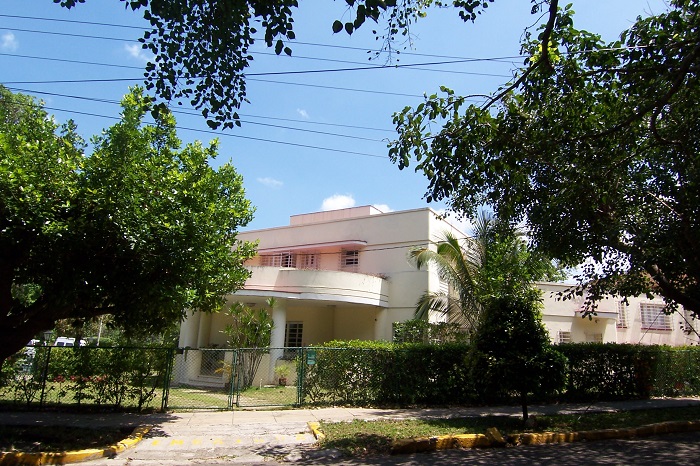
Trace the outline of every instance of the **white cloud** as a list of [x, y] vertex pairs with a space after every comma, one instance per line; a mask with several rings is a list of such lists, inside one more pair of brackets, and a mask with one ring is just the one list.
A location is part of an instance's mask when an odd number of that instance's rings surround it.
[[141, 45], [137, 44], [125, 44], [124, 49], [129, 56], [143, 62], [147, 62], [152, 60], [152, 56], [143, 49]]
[[310, 118], [308, 113], [306, 110], [297, 108], [296, 112], [304, 119], [308, 119]]
[[17, 39], [13, 33], [8, 31], [3, 33], [0, 37], [0, 50], [7, 52], [12, 52], [16, 51], [19, 47], [19, 43]]
[[284, 183], [283, 182], [270, 177], [265, 177], [263, 178], [257, 178], [257, 181], [262, 184], [266, 186], [271, 188], [278, 189], [282, 187]]
[[385, 213], [393, 212], [393, 208], [392, 210], [387, 204], [374, 204], [373, 206], [382, 212]]
[[324, 211], [336, 210], [341, 209], [354, 207], [356, 202], [352, 196], [348, 195], [335, 194], [323, 200], [321, 210]]

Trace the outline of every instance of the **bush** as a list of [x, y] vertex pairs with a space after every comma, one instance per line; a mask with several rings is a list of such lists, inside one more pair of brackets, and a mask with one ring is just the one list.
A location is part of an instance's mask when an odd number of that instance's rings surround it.
[[[20, 401], [28, 405], [39, 400], [39, 393], [44, 392], [53, 402], [66, 403], [108, 405], [119, 408], [131, 403], [141, 409], [149, 404], [163, 387], [171, 350], [162, 348], [96, 347], [74, 347], [38, 347], [31, 368], [15, 376], [12, 383], [15, 401]], [[45, 366], [48, 370], [44, 375]]]
[[394, 344], [386, 342], [356, 341], [333, 341], [312, 349], [316, 354], [316, 364], [307, 367], [304, 385], [304, 400], [316, 404], [373, 405], [377, 404], [408, 405], [422, 404], [426, 405], [462, 403], [473, 400], [466, 372], [465, 358], [469, 347], [463, 344], [433, 345], [411, 344]]
[[700, 348], [696, 347], [673, 348], [669, 346], [617, 344], [580, 344], [574, 343], [558, 345], [558, 349], [566, 355], [569, 360], [569, 377], [566, 392], [566, 399], [573, 401], [588, 401], [645, 398], [652, 396], [687, 396], [700, 394]]

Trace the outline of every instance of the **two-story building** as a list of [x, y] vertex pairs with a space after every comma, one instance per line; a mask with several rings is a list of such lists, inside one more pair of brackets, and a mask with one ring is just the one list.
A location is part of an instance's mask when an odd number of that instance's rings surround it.
[[[289, 225], [239, 233], [240, 240], [259, 241], [258, 255], [245, 265], [253, 272], [242, 289], [229, 297], [229, 302], [238, 301], [253, 307], [264, 307], [268, 298], [275, 297], [276, 304], [271, 312], [274, 323], [271, 342], [273, 348], [309, 346], [332, 340], [392, 340], [392, 323], [413, 318], [417, 301], [425, 291], [434, 292], [447, 289], [434, 269], [419, 270], [407, 259], [410, 248], [434, 246], [448, 231], [457, 237], [465, 237], [454, 225], [429, 208], [384, 213], [372, 205], [353, 208], [291, 216]], [[683, 331], [682, 326], [688, 316], [684, 313], [667, 317], [662, 311], [662, 299], [630, 298], [628, 306], [613, 298], [601, 301], [596, 316], [582, 318], [582, 300], [559, 300], [556, 295], [570, 285], [540, 282], [544, 301], [543, 320], [553, 342], [607, 342], [682, 345], [698, 343], [697, 336]], [[194, 312], [181, 324], [180, 347], [201, 348], [226, 347], [226, 337], [222, 331], [227, 323], [225, 314]], [[283, 353], [273, 353], [266, 369], [272, 381], [274, 363]], [[443, 316], [433, 315], [430, 320], [444, 320]]]

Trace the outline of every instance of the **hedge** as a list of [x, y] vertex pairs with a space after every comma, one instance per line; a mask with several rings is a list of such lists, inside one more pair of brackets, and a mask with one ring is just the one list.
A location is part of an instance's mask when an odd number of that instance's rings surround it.
[[[307, 366], [303, 386], [304, 402], [312, 404], [339, 404], [359, 406], [378, 405], [406, 406], [417, 405], [428, 406], [481, 403], [485, 401], [476, 396], [478, 380], [470, 380], [467, 359], [470, 345], [461, 343], [435, 345], [361, 341], [333, 341], [312, 349], [316, 352], [315, 364]], [[700, 347], [675, 348], [660, 346], [573, 343], [554, 346], [569, 359], [566, 371], [567, 383], [565, 391], [557, 396], [560, 401], [591, 402], [609, 400], [647, 398], [651, 396], [700, 396]], [[552, 400], [541, 393], [539, 401]], [[496, 402], [509, 402], [507, 398], [499, 398]]]

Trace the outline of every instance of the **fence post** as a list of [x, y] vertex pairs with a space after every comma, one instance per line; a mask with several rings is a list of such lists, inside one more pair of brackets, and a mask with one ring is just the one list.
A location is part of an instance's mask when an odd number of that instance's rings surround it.
[[[239, 385], [240, 381], [239, 366], [239, 352], [242, 351], [238, 348], [234, 348], [232, 358], [231, 376], [231, 380], [228, 399], [228, 409], [233, 409], [234, 405], [238, 406], [239, 401], [238, 398], [240, 395]], [[236, 398], [234, 402], [234, 400], [234, 393]]]
[[297, 349], [297, 356], [296, 360], [298, 361], [297, 372], [297, 406], [301, 407], [303, 405], [304, 397], [304, 388], [306, 368], [306, 360], [305, 349], [301, 347]]
[[165, 348], [166, 352], [166, 364], [164, 370], [163, 391], [162, 396], [161, 407], [161, 411], [164, 412], [167, 410], [168, 403], [169, 391], [171, 381], [175, 355], [178, 348]]
[[40, 399], [40, 410], [44, 405], [45, 394], [46, 382], [48, 375], [48, 369], [52, 346], [46, 346], [47, 352], [43, 370], [42, 373], [42, 387]]

